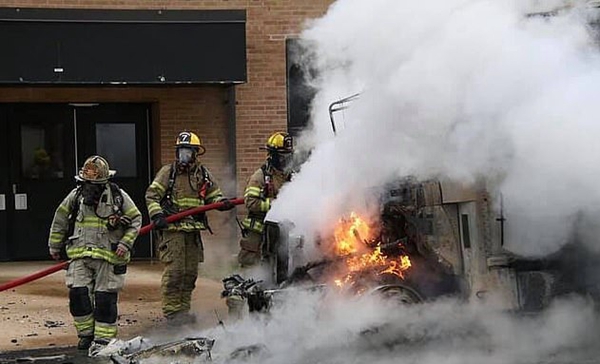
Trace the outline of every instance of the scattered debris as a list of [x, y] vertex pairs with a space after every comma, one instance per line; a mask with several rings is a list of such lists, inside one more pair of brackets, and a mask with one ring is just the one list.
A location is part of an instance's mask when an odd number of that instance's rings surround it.
[[52, 321], [46, 320], [44, 324], [44, 326], [50, 328], [62, 327], [66, 324], [62, 321]]
[[35, 357], [24, 357], [18, 358], [17, 357], [16, 362], [30, 362], [43, 361], [41, 362], [54, 361], [63, 360], [67, 358], [68, 357], [64, 354], [60, 354], [62, 355], [43, 356]]
[[255, 344], [238, 348], [232, 352], [229, 356], [229, 360], [238, 360], [259, 359], [264, 359], [271, 355], [268, 349], [265, 345], [261, 344]]
[[[157, 345], [152, 345], [150, 341], [139, 336], [126, 342], [118, 339], [113, 339], [107, 346], [100, 350], [89, 355], [92, 357], [109, 357], [113, 363], [120, 364], [134, 364], [139, 363], [143, 359], [159, 357], [181, 357], [189, 359], [189, 362], [212, 361], [211, 350], [216, 340], [203, 337], [190, 337], [185, 339]], [[182, 364], [188, 361], [177, 360], [176, 362]]]
[[89, 356], [92, 357], [110, 357], [114, 355], [120, 356], [125, 355], [129, 355], [148, 348], [152, 346], [150, 341], [140, 336], [138, 336], [128, 341], [124, 341], [119, 339], [112, 339], [106, 346], [102, 347], [90, 347]]

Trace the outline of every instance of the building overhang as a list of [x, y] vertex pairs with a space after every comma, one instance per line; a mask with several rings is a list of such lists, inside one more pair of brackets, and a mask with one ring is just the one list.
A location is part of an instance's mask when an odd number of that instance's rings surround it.
[[180, 85], [209, 83], [226, 84], [244, 83], [247, 79], [246, 62], [246, 10], [121, 10], [73, 9], [0, 8], [0, 45], [3, 55], [0, 59], [0, 85]]

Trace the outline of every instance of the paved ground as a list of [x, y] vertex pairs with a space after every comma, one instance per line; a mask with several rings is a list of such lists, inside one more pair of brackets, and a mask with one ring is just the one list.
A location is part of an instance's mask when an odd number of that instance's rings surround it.
[[[8, 352], [36, 348], [48, 348], [74, 345], [77, 340], [68, 309], [68, 293], [64, 283], [64, 270], [37, 281], [0, 293], [0, 355]], [[124, 339], [130, 338], [162, 326], [159, 289], [162, 267], [160, 263], [149, 261], [131, 262], [127, 275], [125, 287], [120, 296], [119, 309], [119, 336]], [[214, 326], [217, 322], [215, 309], [222, 318], [226, 318], [226, 306], [220, 296], [222, 287], [221, 278], [234, 269], [233, 257], [230, 253], [224, 260], [222, 255], [217, 259], [209, 256], [206, 264], [200, 266], [200, 276], [194, 293], [192, 310], [199, 318], [198, 327]], [[49, 262], [20, 262], [0, 263], [0, 284], [42, 269], [56, 263]]]

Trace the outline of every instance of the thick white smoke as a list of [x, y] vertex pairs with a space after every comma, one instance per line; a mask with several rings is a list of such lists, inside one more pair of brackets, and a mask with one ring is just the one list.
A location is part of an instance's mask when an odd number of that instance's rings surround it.
[[[595, 121], [600, 113], [600, 58], [584, 6], [550, 17], [526, 17], [525, 12], [551, 10], [562, 5], [562, 1], [472, 0], [338, 0], [324, 16], [311, 24], [301, 37], [312, 46], [311, 62], [318, 72], [314, 84], [318, 91], [312, 107], [313, 128], [301, 142], [313, 151], [295, 179], [283, 189], [268, 217], [273, 220], [291, 220], [299, 233], [309, 237], [328, 230], [340, 216], [352, 209], [368, 213], [377, 189], [394, 178], [410, 175], [420, 178], [443, 176], [469, 182], [484, 176], [499, 184], [490, 186], [503, 194], [509, 230], [508, 246], [519, 253], [547, 253], [562, 245], [571, 233], [575, 220], [589, 232], [596, 226], [600, 194], [596, 181], [600, 175], [599, 152], [600, 124]], [[598, 318], [591, 303], [579, 298], [555, 301], [549, 309], [536, 316], [501, 313], [490, 307], [446, 301], [409, 306], [391, 306], [371, 297], [322, 297], [318, 294], [291, 294], [267, 315], [250, 318], [202, 333], [215, 338], [214, 361], [235, 363], [499, 363], [576, 362], [590, 357], [589, 348], [596, 346]], [[332, 134], [327, 107], [331, 102], [361, 91], [360, 98], [338, 116], [338, 135]], [[250, 358], [226, 359], [237, 347], [264, 344], [267, 349]]]
[[[596, 226], [600, 196], [597, 181], [600, 176], [600, 124], [597, 120], [600, 113], [600, 56], [594, 33], [589, 24], [591, 11], [584, 6], [576, 6], [553, 17], [526, 17], [526, 12], [551, 10], [561, 5], [561, 1], [447, 0], [399, 1], [395, 0], [341, 0], [333, 4], [325, 16], [311, 23], [302, 36], [313, 52], [310, 59], [319, 76], [313, 82], [318, 91], [312, 106], [312, 130], [303, 142], [313, 148], [310, 158], [292, 183], [284, 188], [270, 213], [270, 219], [294, 221], [300, 234], [312, 236], [349, 210], [365, 208], [366, 189], [381, 185], [399, 176], [413, 175], [420, 178], [447, 177], [468, 182], [482, 176], [500, 182], [492, 193], [503, 193], [508, 232], [507, 246], [518, 253], [539, 254], [551, 252], [567, 241], [576, 217], [586, 215], [590, 227]], [[327, 107], [331, 102], [361, 91], [361, 97], [348, 109], [337, 115], [339, 133], [333, 137]]]
[[[270, 364], [289, 363], [293, 364], [308, 363], [322, 364], [337, 363], [474, 363], [551, 363], [582, 362], [597, 357], [598, 351], [595, 347], [598, 318], [589, 304], [583, 298], [556, 302], [546, 311], [536, 317], [501, 313], [484, 306], [458, 304], [452, 300], [411, 306], [396, 306], [373, 297], [340, 298], [333, 295], [322, 297], [319, 293], [291, 292], [285, 300], [287, 304], [275, 306], [269, 314], [250, 317], [240, 321], [191, 335], [215, 338], [213, 361], [217, 363], [255, 363]], [[246, 348], [252, 355], [241, 355], [241, 348]]]

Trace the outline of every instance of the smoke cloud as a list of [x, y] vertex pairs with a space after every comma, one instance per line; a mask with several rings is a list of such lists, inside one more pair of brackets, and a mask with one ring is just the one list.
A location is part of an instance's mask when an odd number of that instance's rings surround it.
[[[596, 13], [581, 2], [569, 2], [573, 6], [552, 16], [525, 16], [529, 12], [554, 10], [564, 5], [562, 1], [450, 0], [429, 0], [409, 2], [390, 0], [340, 0], [333, 4], [325, 16], [312, 22], [301, 35], [311, 52], [306, 57], [317, 73], [311, 81], [317, 92], [312, 107], [312, 126], [300, 143], [312, 153], [293, 182], [284, 187], [269, 215], [269, 219], [294, 221], [298, 233], [309, 237], [327, 229], [343, 214], [352, 209], [369, 213], [369, 192], [396, 178], [409, 175], [424, 179], [442, 177], [471, 183], [484, 175], [494, 196], [503, 196], [507, 226], [506, 247], [520, 254], [545, 254], [555, 251], [572, 236], [575, 222], [585, 221], [587, 235], [594, 237], [599, 222], [600, 190], [596, 187], [600, 173], [600, 124], [597, 120], [600, 113], [600, 56], [595, 30], [589, 25]], [[349, 108], [337, 114], [338, 132], [334, 137], [327, 109], [330, 103], [358, 92], [362, 94]], [[600, 246], [594, 239], [587, 239], [588, 244], [597, 250]]]
[[[311, 82], [317, 91], [312, 107], [312, 126], [300, 140], [301, 147], [312, 152], [295, 179], [284, 187], [269, 214], [269, 220], [294, 222], [296, 232], [308, 238], [320, 233], [330, 233], [334, 223], [351, 209], [362, 214], [375, 214], [373, 199], [387, 182], [408, 175], [423, 179], [445, 177], [468, 183], [485, 178], [492, 193], [503, 196], [507, 228], [506, 246], [521, 254], [546, 254], [556, 250], [575, 235], [598, 252], [600, 192], [596, 182], [600, 176], [600, 122], [600, 57], [594, 29], [589, 25], [595, 14], [582, 3], [570, 1], [571, 6], [551, 17], [525, 15], [562, 8], [564, 1], [484, 0], [338, 0], [325, 16], [310, 23], [301, 36], [308, 46], [307, 63], [317, 71]], [[267, 315], [257, 315], [195, 334], [216, 338], [213, 361], [229, 363], [492, 363], [589, 362], [598, 358], [597, 329], [600, 322], [593, 302], [581, 297], [561, 297], [537, 315], [501, 312], [492, 305], [441, 300], [403, 307], [369, 296], [340, 297], [336, 294], [290, 290]], [[359, 92], [361, 96], [338, 115], [338, 135], [332, 133], [328, 112], [329, 103]], [[598, 265], [591, 264], [585, 275], [595, 280]]]
[[[492, 193], [503, 196], [507, 226], [507, 246], [515, 252], [540, 255], [557, 250], [580, 228], [581, 238], [594, 248], [600, 196], [596, 181], [600, 175], [600, 124], [596, 121], [600, 112], [600, 59], [594, 31], [589, 25], [594, 14], [581, 3], [569, 2], [574, 6], [551, 17], [526, 16], [526, 12], [549, 11], [564, 6], [563, 1], [471, 0], [429, 0], [413, 1], [383, 0], [338, 0], [322, 18], [313, 21], [301, 35], [311, 52], [305, 56], [317, 75], [310, 80], [317, 91], [312, 107], [312, 126], [299, 141], [301, 146], [312, 153], [294, 180], [283, 188], [268, 217], [274, 221], [292, 220], [297, 232], [309, 238], [321, 232], [330, 233], [334, 223], [351, 209], [363, 214], [374, 214], [373, 199], [387, 182], [408, 175], [423, 179], [445, 177], [469, 183], [485, 177]], [[572, 362], [595, 357], [598, 316], [591, 301], [574, 297], [558, 299], [546, 310], [534, 316], [502, 312], [490, 306], [446, 300], [402, 307], [368, 296], [340, 297], [336, 295], [290, 291], [268, 314], [251, 317], [201, 333], [217, 339], [213, 354], [216, 362], [273, 363], [507, 363]], [[332, 133], [327, 108], [331, 102], [358, 92], [362, 93], [352, 106], [338, 114], [338, 135]], [[254, 356], [233, 358], [228, 355], [244, 345]]]
[[[292, 292], [283, 300], [288, 303], [277, 306], [266, 316], [248, 317], [241, 321], [200, 333], [216, 339], [212, 360], [219, 363], [383, 363], [505, 363], [576, 362], [596, 357], [595, 335], [598, 319], [590, 305], [583, 299], [558, 301], [540, 316], [521, 316], [498, 312], [483, 306], [458, 304], [452, 300], [413, 306], [396, 306], [372, 296], [341, 299], [334, 294], [323, 295], [316, 293]], [[232, 355], [241, 348], [251, 348], [252, 355]]]

